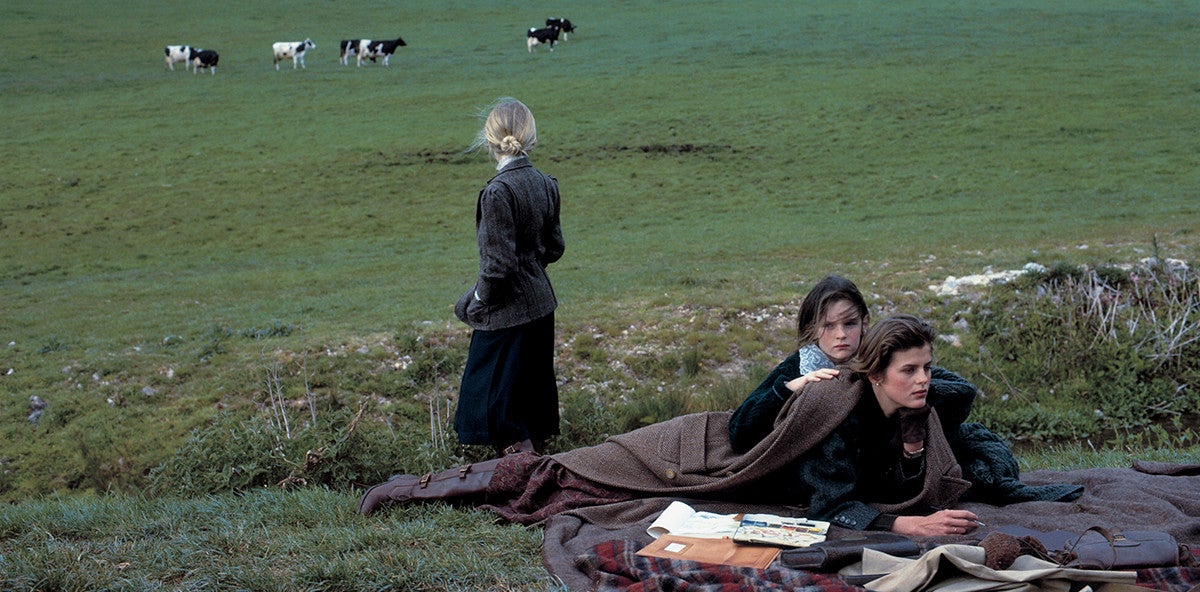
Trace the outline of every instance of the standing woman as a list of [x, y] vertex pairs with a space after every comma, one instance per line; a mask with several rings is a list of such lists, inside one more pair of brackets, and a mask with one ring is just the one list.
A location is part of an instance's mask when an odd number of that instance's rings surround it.
[[474, 329], [460, 390], [454, 426], [461, 444], [490, 444], [503, 454], [526, 450], [541, 451], [547, 438], [559, 433], [558, 395], [553, 363], [555, 294], [545, 268], [559, 259], [566, 249], [560, 226], [560, 198], [556, 179], [537, 170], [527, 156], [537, 143], [535, 119], [527, 106], [513, 98], [496, 100], [472, 146], [476, 149], [484, 145], [495, 160], [497, 172], [479, 193], [476, 212], [479, 272], [475, 285], [462, 296], [455, 307], [456, 316]]

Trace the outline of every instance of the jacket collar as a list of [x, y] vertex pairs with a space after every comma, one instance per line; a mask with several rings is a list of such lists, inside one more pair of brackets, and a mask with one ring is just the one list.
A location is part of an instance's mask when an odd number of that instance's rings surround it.
[[509, 162], [501, 169], [497, 173], [493, 178], [509, 171], [521, 168], [531, 167], [532, 165], [528, 156], [521, 156]]

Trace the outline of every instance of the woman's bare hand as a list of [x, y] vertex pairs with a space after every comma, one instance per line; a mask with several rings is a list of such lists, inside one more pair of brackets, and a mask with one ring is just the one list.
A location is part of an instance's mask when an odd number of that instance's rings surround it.
[[902, 516], [897, 518], [893, 524], [892, 531], [900, 534], [912, 536], [936, 536], [968, 534], [982, 524], [978, 520], [978, 516], [968, 510], [942, 510], [927, 516]]
[[823, 380], [829, 380], [838, 376], [839, 372], [834, 369], [817, 369], [802, 376], [788, 382], [784, 385], [794, 394], [799, 392], [805, 385]]

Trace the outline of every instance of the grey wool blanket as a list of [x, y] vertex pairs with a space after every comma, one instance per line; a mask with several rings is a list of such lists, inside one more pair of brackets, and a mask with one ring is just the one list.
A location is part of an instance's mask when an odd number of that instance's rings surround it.
[[[1175, 465], [1135, 462], [1132, 468], [1102, 468], [1065, 471], [1032, 471], [1021, 475], [1021, 481], [1030, 487], [1072, 485], [1083, 486], [1082, 495], [1072, 501], [1023, 501], [1000, 506], [973, 500], [956, 505], [975, 512], [986, 526], [967, 536], [918, 539], [918, 543], [929, 546], [947, 543], [974, 544], [994, 528], [1014, 525], [1042, 531], [1061, 529], [1078, 533], [1097, 525], [1111, 530], [1160, 530], [1172, 534], [1179, 542], [1200, 550], [1200, 465]], [[621, 548], [634, 550], [652, 541], [645, 529], [674, 498], [648, 498], [567, 512], [550, 518], [544, 525], [543, 559], [548, 571], [572, 590], [606, 589], [604, 575], [597, 572], [597, 549]], [[785, 515], [803, 515], [804, 508], [780, 506], [751, 506], [699, 500], [684, 500], [697, 509], [722, 513], [767, 512]], [[751, 575], [742, 582], [787, 580], [789, 569], [775, 565]], [[849, 533], [834, 527], [829, 538], [838, 538]], [[743, 588], [756, 589], [755, 585], [743, 583]], [[702, 590], [704, 586], [691, 586], [687, 589]]]

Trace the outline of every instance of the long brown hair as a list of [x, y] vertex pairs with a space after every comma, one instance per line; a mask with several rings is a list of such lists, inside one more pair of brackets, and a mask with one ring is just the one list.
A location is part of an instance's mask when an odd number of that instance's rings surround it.
[[864, 322], [870, 315], [863, 296], [855, 284], [848, 279], [835, 275], [828, 275], [818, 282], [803, 299], [797, 319], [797, 331], [798, 345], [802, 347], [818, 340], [821, 326], [826, 313], [832, 304], [838, 301], [847, 301], [855, 310]]

